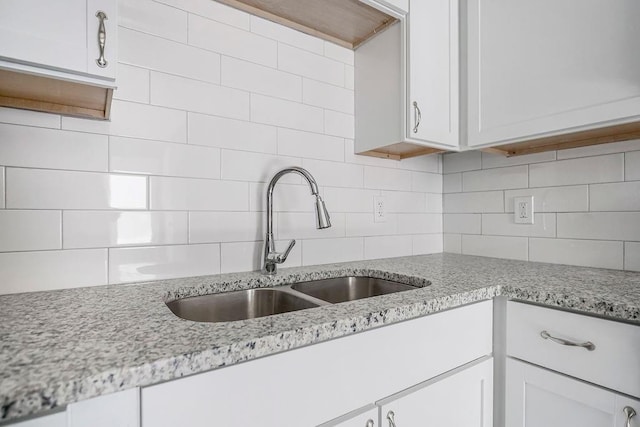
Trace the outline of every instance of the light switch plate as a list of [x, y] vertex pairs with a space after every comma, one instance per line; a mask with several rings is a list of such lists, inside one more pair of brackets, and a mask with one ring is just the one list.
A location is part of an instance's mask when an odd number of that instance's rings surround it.
[[514, 217], [515, 223], [520, 224], [534, 224], [534, 196], [528, 196], [526, 197], [514, 197]]

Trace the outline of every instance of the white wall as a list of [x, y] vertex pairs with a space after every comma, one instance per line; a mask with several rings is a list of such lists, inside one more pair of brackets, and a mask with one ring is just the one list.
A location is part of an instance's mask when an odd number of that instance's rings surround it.
[[[299, 241], [285, 266], [304, 265], [427, 253], [442, 252], [442, 190], [441, 157], [431, 156], [398, 162], [353, 155], [354, 112], [353, 99], [354, 56], [350, 51], [208, 0], [122, 0], [120, 6], [118, 84], [110, 123], [0, 108], [0, 293], [8, 293], [209, 274], [259, 269], [262, 249], [265, 183], [277, 169], [292, 165], [304, 166], [316, 177], [332, 217], [332, 229], [314, 230], [313, 199], [299, 177], [283, 178], [276, 191], [276, 235], [281, 249], [291, 237]], [[387, 223], [373, 223], [373, 195], [386, 195]]]
[[[640, 271], [640, 140], [631, 141], [528, 155], [510, 158], [478, 152], [444, 155], [444, 250], [449, 252], [565, 264]], [[513, 196], [534, 195], [534, 225], [515, 224], [513, 217], [514, 204]]]

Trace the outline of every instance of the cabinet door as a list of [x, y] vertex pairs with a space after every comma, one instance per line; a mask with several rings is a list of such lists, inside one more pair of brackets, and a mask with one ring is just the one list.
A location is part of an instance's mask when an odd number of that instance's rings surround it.
[[[640, 407], [640, 402], [584, 382], [516, 360], [507, 359], [506, 399], [506, 425], [510, 427], [564, 427], [569, 426], [592, 427], [626, 427], [627, 417], [624, 412], [625, 407], [633, 408], [637, 412]], [[630, 427], [640, 427], [640, 417], [632, 417]]]
[[409, 71], [408, 85], [407, 138], [416, 140], [458, 147], [459, 135], [459, 13], [458, 0], [410, 0], [408, 53]]
[[52, 68], [78, 71], [82, 72], [86, 71], [87, 54], [86, 25], [86, 0], [59, 0], [55, 1], [37, 0], [1, 0], [0, 5], [0, 57], [13, 61], [39, 65]]
[[317, 427], [379, 427], [378, 421], [378, 415], [379, 407], [373, 407], [363, 412], [361, 411], [354, 415], [347, 415], [336, 420], [321, 424]]
[[630, 53], [640, 51], [640, 27], [636, 24], [640, 13], [640, 2], [635, 0], [587, 1], [577, 3], [573, 0], [505, 0], [479, 1], [468, 1], [468, 145], [475, 146], [504, 143], [640, 120], [640, 55]]
[[488, 359], [481, 363], [434, 382], [428, 382], [420, 388], [401, 397], [394, 401], [381, 404], [381, 422], [383, 426], [396, 427], [431, 426], [438, 426], [493, 427], [493, 359]]

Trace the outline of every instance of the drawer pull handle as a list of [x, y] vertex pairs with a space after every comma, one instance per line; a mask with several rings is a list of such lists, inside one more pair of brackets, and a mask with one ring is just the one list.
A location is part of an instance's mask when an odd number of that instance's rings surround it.
[[631, 427], [631, 418], [632, 418], [636, 415], [636, 411], [631, 407], [629, 406], [627, 406], [623, 408], [623, 411], [625, 415], [627, 418], [626, 423], [626, 427]]
[[541, 331], [540, 336], [544, 339], [548, 339], [556, 343], [567, 346], [572, 346], [585, 348], [589, 351], [594, 351], [596, 347], [593, 343], [589, 341], [581, 343], [574, 342], [560, 338], [554, 337], [546, 331]]
[[387, 415], [387, 419], [389, 423], [389, 427], [396, 427], [395, 420], [394, 421], [395, 414], [393, 411], [389, 411]]

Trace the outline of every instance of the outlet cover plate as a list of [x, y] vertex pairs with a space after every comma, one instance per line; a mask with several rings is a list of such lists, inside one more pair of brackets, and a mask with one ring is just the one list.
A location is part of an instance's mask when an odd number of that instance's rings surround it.
[[525, 197], [514, 197], [514, 217], [515, 223], [520, 224], [534, 224], [534, 196], [527, 196]]
[[374, 196], [374, 222], [386, 222], [386, 216], [385, 201], [384, 196]]

